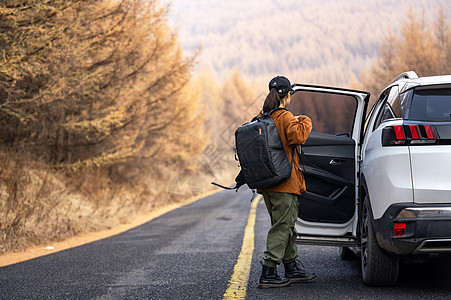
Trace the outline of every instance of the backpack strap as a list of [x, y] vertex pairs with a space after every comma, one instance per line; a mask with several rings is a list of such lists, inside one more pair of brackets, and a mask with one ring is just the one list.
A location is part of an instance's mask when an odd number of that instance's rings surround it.
[[252, 120], [253, 121], [257, 120], [261, 118], [268, 118], [275, 112], [279, 110], [287, 110], [286, 108], [278, 107], [275, 108], [268, 112], [266, 112], [259, 116], [254, 117]]
[[[211, 182], [211, 184], [224, 189], [227, 190], [236, 190], [237, 193], [238, 191], [238, 189], [244, 184], [240, 183], [236, 183], [235, 186], [231, 187], [227, 187], [219, 184], [215, 182]], [[250, 201], [251, 203], [254, 199], [256, 195], [256, 191], [253, 189], [251, 189], [252, 193], [252, 199], [251, 197]]]
[[237, 185], [236, 185], [232, 187], [227, 187], [219, 184], [215, 182], [211, 182], [211, 184], [224, 189], [229, 190], [234, 190], [234, 189], [238, 190], [239, 186], [237, 188]]
[[[268, 112], [263, 113], [261, 116], [254, 117], [253, 121], [256, 120], [258, 120], [260, 118], [268, 118], [275, 112], [279, 110], [284, 110], [288, 111], [288, 109], [280, 107], [277, 107]], [[297, 147], [298, 146], [293, 146], [294, 150], [293, 148], [292, 155], [292, 159], [290, 164], [293, 168], [294, 158], [295, 152], [298, 152]]]
[[276, 107], [278, 108], [275, 108], [269, 112], [269, 116], [270, 115], [275, 112], [279, 110], [283, 110], [288, 111], [288, 109], [286, 108], [280, 107]]

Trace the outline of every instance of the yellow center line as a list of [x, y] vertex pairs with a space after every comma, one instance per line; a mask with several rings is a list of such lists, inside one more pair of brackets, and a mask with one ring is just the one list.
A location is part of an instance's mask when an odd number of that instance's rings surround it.
[[245, 299], [247, 286], [249, 277], [254, 247], [254, 230], [256, 215], [256, 209], [259, 202], [261, 198], [261, 194], [254, 199], [254, 200], [251, 206], [247, 224], [245, 228], [243, 242], [241, 251], [238, 257], [237, 263], [235, 264], [233, 273], [229, 281], [227, 290], [224, 295], [223, 299]]

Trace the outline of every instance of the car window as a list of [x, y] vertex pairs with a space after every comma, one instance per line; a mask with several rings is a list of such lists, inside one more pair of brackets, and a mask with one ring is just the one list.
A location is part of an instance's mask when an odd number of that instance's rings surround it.
[[408, 119], [412, 120], [427, 121], [451, 121], [451, 88], [445, 88], [441, 89], [429, 89], [415, 90], [413, 97], [409, 115]]
[[384, 97], [382, 94], [379, 99], [375, 101], [371, 109], [367, 114], [364, 125], [364, 129], [363, 131], [365, 136], [367, 131], [368, 130], [372, 130], [369, 127], [371, 123], [370, 122], [375, 118], [374, 114], [377, 112], [379, 105], [380, 102], [384, 100], [381, 100], [381, 97]]
[[411, 89], [401, 94], [400, 95], [399, 100], [400, 100], [402, 116], [407, 116], [409, 113], [410, 105], [413, 94], [414, 89]]
[[[381, 122], [382, 118], [385, 113], [385, 104], [389, 94], [389, 91], [385, 91], [387, 92], [383, 93], [377, 103], [382, 103], [383, 106], [379, 111], [375, 121], [373, 127], [371, 131], [373, 131], [378, 127]], [[377, 104], [376, 105], [377, 107]]]
[[382, 113], [380, 122], [383, 122], [384, 120], [396, 118], [395, 112], [393, 110], [391, 106], [387, 103], [386, 102], [383, 109], [383, 113]]
[[307, 115], [312, 119], [313, 131], [318, 132], [335, 135], [339, 135], [351, 137], [357, 105], [357, 101], [353, 96], [327, 93], [307, 91], [297, 91], [292, 95], [292, 99], [288, 109], [295, 115]]
[[390, 107], [391, 112], [393, 115], [389, 118], [400, 118], [402, 117], [401, 104], [400, 106], [399, 95], [399, 91], [398, 86], [393, 86], [390, 91], [390, 93], [388, 97], [387, 102]]
[[382, 108], [379, 112], [374, 125], [373, 132], [383, 121], [396, 118], [401, 118], [402, 116], [401, 106], [399, 100], [398, 86], [393, 86], [391, 89], [386, 91], [383, 95], [383, 99], [384, 103]]

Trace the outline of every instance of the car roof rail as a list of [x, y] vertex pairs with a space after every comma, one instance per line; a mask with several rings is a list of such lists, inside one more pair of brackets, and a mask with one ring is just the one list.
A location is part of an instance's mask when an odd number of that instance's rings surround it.
[[393, 83], [401, 79], [415, 79], [419, 78], [415, 71], [409, 71], [407, 72], [405, 72], [396, 77], [392, 82]]

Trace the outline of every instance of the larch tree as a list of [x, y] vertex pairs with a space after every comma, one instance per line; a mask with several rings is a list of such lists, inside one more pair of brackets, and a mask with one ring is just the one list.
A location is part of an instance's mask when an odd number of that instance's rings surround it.
[[222, 86], [220, 99], [218, 105], [220, 108], [221, 114], [220, 118], [221, 120], [219, 146], [225, 150], [232, 150], [235, 145], [235, 130], [240, 126], [249, 121], [258, 114], [261, 109], [263, 102], [265, 96], [256, 98], [257, 94], [251, 87], [245, 78], [243, 78], [238, 69], [234, 69], [225, 79]]
[[414, 70], [423, 76], [432, 75], [437, 74], [438, 62], [438, 51], [435, 42], [435, 37], [432, 30], [426, 24], [424, 18], [417, 19], [411, 11], [407, 16], [407, 19], [402, 28], [402, 36], [398, 44], [398, 56], [400, 60], [399, 68], [402, 68], [407, 71], [410, 70]]
[[166, 164], [178, 162], [181, 166], [190, 165], [190, 155], [203, 151], [203, 124], [197, 108], [199, 96], [189, 88], [193, 59], [185, 57], [178, 43], [177, 36], [170, 28], [167, 20], [168, 8], [155, 1], [123, 0], [119, 1], [109, 0], [22, 1], [8, 0], [0, 4], [0, 44], [2, 51], [0, 66], [0, 143], [9, 147], [23, 147], [53, 166], [74, 169], [89, 168], [94, 166], [112, 168], [128, 166], [122, 170], [129, 170], [133, 167], [144, 169], [154, 165], [156, 161]]
[[262, 106], [264, 99], [257, 98], [257, 93], [252, 88], [245, 78], [243, 78], [238, 69], [234, 69], [223, 82], [222, 93], [222, 103], [224, 118], [227, 125], [236, 128], [249, 121], [256, 115], [257, 115]]
[[444, 7], [441, 7], [438, 12], [436, 21], [434, 25], [436, 41], [436, 47], [439, 53], [438, 63], [438, 67], [437, 71], [441, 74], [448, 74], [451, 70], [451, 45], [450, 41], [451, 37], [450, 25], [447, 19], [446, 13]]
[[404, 72], [413, 70], [420, 76], [428, 76], [435, 75], [450, 74], [451, 70], [451, 64], [448, 62], [451, 57], [451, 46], [448, 41], [451, 36], [451, 32], [449, 28], [449, 20], [447, 19], [443, 8], [440, 8], [435, 21], [435, 26], [427, 23], [423, 18], [417, 18], [412, 11], [408, 14], [402, 28], [402, 33], [399, 38], [390, 33], [382, 43], [380, 49], [380, 57], [373, 63], [369, 69], [362, 72], [361, 79], [363, 88], [371, 92], [374, 100], [386, 85], [398, 75]]

